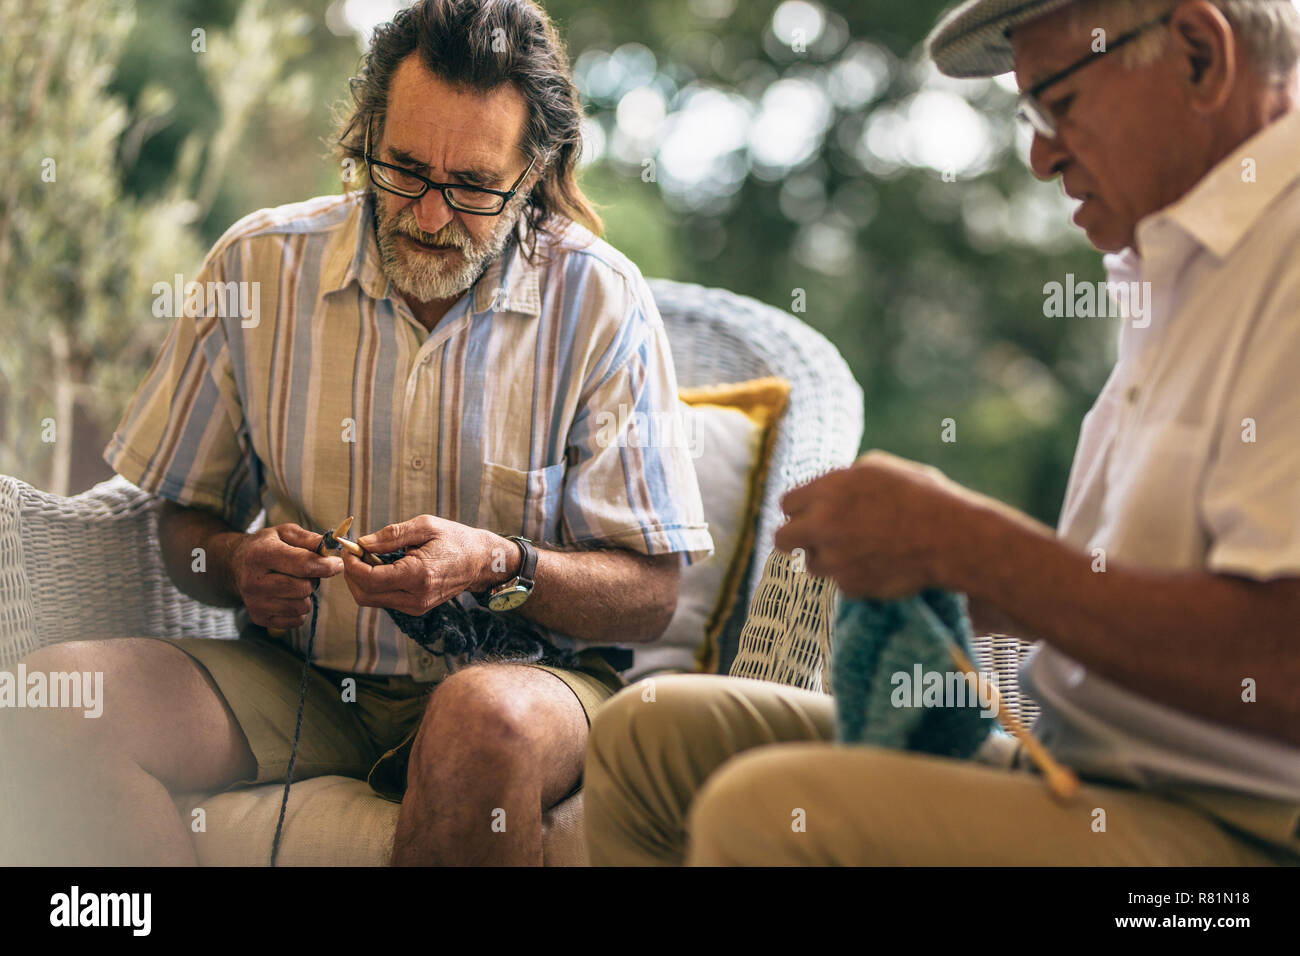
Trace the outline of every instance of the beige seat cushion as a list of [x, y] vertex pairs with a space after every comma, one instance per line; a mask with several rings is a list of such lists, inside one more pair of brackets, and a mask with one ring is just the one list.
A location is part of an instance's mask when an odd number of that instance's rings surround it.
[[[399, 806], [376, 795], [365, 781], [339, 776], [322, 776], [292, 785], [277, 864], [295, 866], [387, 866], [391, 853]], [[279, 783], [230, 791], [212, 796], [196, 795], [177, 797], [177, 805], [194, 830], [201, 824], [204, 830], [192, 834], [201, 866], [267, 866], [278, 817], [283, 788]], [[552, 808], [543, 818], [543, 863], [552, 866], [587, 865], [583, 827], [581, 791]]]

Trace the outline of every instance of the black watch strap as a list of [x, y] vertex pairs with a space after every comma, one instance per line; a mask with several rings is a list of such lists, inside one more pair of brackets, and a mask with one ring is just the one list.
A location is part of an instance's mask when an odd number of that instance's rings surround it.
[[534, 578], [538, 555], [536, 550], [529, 539], [519, 536], [508, 536], [508, 540], [512, 540], [520, 547], [522, 554], [522, 561], [520, 570], [517, 577], [520, 583], [531, 589], [534, 583]]
[[[507, 540], [514, 541], [521, 551], [521, 567], [515, 578], [502, 583], [509, 584], [512, 580], [516, 580], [531, 590], [534, 584], [534, 575], [538, 558], [536, 550], [529, 539], [519, 536], [507, 536]], [[494, 588], [490, 588], [480, 591], [470, 592], [473, 598], [481, 605], [486, 605]]]

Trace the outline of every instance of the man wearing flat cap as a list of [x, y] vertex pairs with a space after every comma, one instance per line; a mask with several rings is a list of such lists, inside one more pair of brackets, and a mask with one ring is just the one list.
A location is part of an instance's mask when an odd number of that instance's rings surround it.
[[[590, 853], [596, 863], [799, 864], [1250, 864], [1300, 861], [1300, 353], [1300, 111], [1296, 111], [1300, 13], [1286, 0], [971, 0], [945, 15], [927, 42], [940, 71], [961, 78], [1015, 72], [1022, 115], [1033, 128], [1030, 167], [1080, 202], [1073, 220], [1102, 253], [1111, 282], [1145, 283], [1151, 297], [1140, 321], [1124, 320], [1114, 369], [1084, 422], [1056, 532], [921, 465], [878, 452], [786, 495], [778, 550], [803, 549], [808, 572], [833, 579], [846, 596], [892, 599], [935, 586], [968, 594], [975, 628], [1038, 640], [1020, 678], [1042, 711], [1033, 733], [1084, 781], [1076, 799], [1058, 803], [1012, 748], [987, 747], [971, 762], [875, 748], [835, 746], [833, 698], [766, 682], [699, 676], [659, 679], [652, 705], [634, 688], [614, 697], [597, 718], [588, 746], [585, 794]], [[803, 809], [806, 827], [791, 826], [793, 808]]]

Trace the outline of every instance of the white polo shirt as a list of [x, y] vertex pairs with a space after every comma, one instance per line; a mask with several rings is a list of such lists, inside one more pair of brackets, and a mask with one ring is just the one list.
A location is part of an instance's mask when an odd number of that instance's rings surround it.
[[[1091, 554], [1103, 548], [1106, 560], [1168, 570], [1204, 569], [1262, 580], [1300, 575], [1300, 111], [1293, 111], [1243, 144], [1177, 202], [1139, 222], [1137, 247], [1104, 259], [1111, 282], [1150, 282], [1149, 316], [1123, 321], [1115, 367], [1083, 424], [1058, 528], [1058, 537]], [[1149, 786], [1197, 784], [1300, 802], [1300, 749], [1212, 723], [1130, 693], [1041, 642], [1020, 670], [1023, 687], [1043, 708], [1035, 732], [1058, 758], [1083, 772]], [[1258, 695], [1300, 694], [1300, 688], [1280, 686], [1267, 674], [1241, 674], [1256, 681]]]

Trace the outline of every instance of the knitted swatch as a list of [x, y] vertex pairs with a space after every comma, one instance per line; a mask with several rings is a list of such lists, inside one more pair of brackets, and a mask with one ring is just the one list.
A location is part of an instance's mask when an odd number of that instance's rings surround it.
[[[578, 667], [578, 651], [554, 647], [541, 628], [516, 614], [500, 614], [484, 608], [466, 608], [454, 597], [419, 616], [409, 615], [391, 608], [385, 609], [399, 629], [431, 653], [457, 656], [465, 653], [470, 661], [496, 661], [520, 663], [537, 663], [563, 668]], [[392, 563], [405, 555], [406, 548], [376, 556], [386, 563]]]
[[947, 642], [952, 639], [973, 660], [971, 631], [964, 595], [931, 588], [903, 601], [843, 600], [837, 618], [831, 664], [831, 683], [836, 702], [836, 740], [962, 758], [970, 758], [992, 731], [996, 722], [982, 715], [975, 693], [965, 693], [963, 706], [915, 706], [911, 687], [919, 673], [947, 675], [956, 671]]

